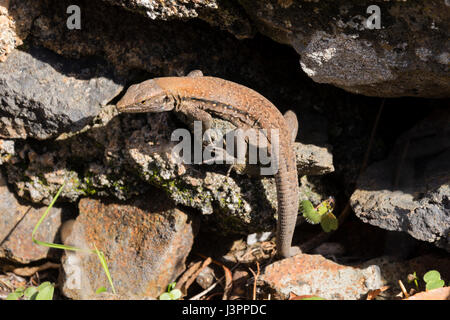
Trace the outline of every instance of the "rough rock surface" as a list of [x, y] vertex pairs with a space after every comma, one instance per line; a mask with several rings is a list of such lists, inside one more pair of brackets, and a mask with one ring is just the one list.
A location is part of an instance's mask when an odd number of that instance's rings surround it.
[[14, 140], [12, 140], [0, 139], [0, 165], [10, 160], [15, 154], [15, 147]]
[[[118, 294], [124, 298], [147, 297], [157, 297], [166, 290], [168, 284], [173, 281], [185, 268], [185, 260], [192, 247], [194, 235], [193, 222], [192, 218], [178, 209], [166, 198], [150, 193], [133, 200], [128, 204], [109, 203], [87, 198], [82, 199], [79, 204], [80, 213], [73, 225], [70, 233], [65, 240], [65, 244], [87, 249], [93, 249], [94, 245], [104, 252], [112, 279]], [[63, 258], [63, 280], [62, 293], [68, 297], [75, 299], [89, 299], [95, 296], [95, 292], [100, 286], [109, 287], [109, 283], [96, 254], [67, 252]]]
[[17, 50], [11, 53], [8, 60], [0, 64], [0, 137], [7, 138], [27, 138], [46, 139], [57, 135], [63, 132], [80, 130], [84, 126], [99, 112], [101, 106], [105, 104], [119, 93], [123, 87], [112, 79], [112, 71], [104, 62], [90, 59], [89, 61], [65, 59], [46, 49], [32, 47], [27, 53]]
[[450, 21], [448, 17], [450, 8], [445, 1], [436, 0], [430, 1], [371, 1], [369, 5], [378, 5], [381, 10], [381, 29], [366, 29], [365, 20], [371, 15], [366, 12], [368, 4], [348, 0], [332, 1], [315, 1], [239, 0], [260, 31], [277, 41], [291, 45], [301, 56], [301, 67], [315, 82], [332, 84], [351, 92], [373, 96], [391, 97], [406, 96], [429, 97], [448, 97], [450, 90], [448, 75], [450, 59], [449, 25]]
[[[177, 127], [172, 113], [140, 115], [125, 115], [117, 116], [113, 108], [105, 108], [94, 121], [95, 125], [85, 128], [81, 134], [63, 136], [50, 147], [40, 150], [26, 143], [15, 149], [15, 155], [8, 155], [5, 148], [6, 167], [9, 181], [15, 185], [19, 195], [37, 203], [48, 203], [65, 179], [67, 186], [61, 194], [61, 199], [72, 201], [83, 195], [107, 196], [112, 195], [123, 200], [146, 191], [149, 183], [160, 187], [177, 203], [198, 209], [216, 222], [217, 229], [221, 234], [236, 233], [245, 233], [271, 229], [275, 225], [273, 218], [276, 211], [276, 190], [273, 178], [233, 174], [227, 176], [228, 165], [192, 165], [178, 164], [172, 156], [171, 148], [179, 142], [171, 142], [170, 135]], [[333, 170], [331, 155], [326, 148], [299, 144], [296, 150], [301, 153], [297, 155], [299, 173], [326, 173]], [[317, 203], [330, 195], [304, 176], [301, 180], [300, 197]], [[303, 154], [302, 150], [310, 150]]]
[[[177, 27], [175, 23], [147, 24], [146, 31], [126, 22], [130, 16], [123, 10], [109, 9], [107, 3], [134, 11], [150, 20], [183, 19], [198, 17], [214, 26], [227, 30], [239, 38], [253, 37], [255, 28], [276, 41], [291, 45], [301, 57], [301, 67], [315, 82], [332, 84], [351, 92], [374, 96], [393, 97], [406, 96], [429, 97], [447, 97], [449, 91], [448, 73], [450, 53], [448, 12], [450, 8], [445, 1], [435, 0], [425, 2], [417, 1], [372, 1], [371, 5], [378, 5], [381, 10], [381, 29], [367, 29], [366, 24], [368, 5], [345, 0], [331, 2], [323, 1], [300, 1], [258, 0], [220, 1], [216, 0], [194, 1], [167, 0], [163, 1], [128, 1], [118, 0], [92, 1], [89, 5], [84, 1], [77, 2], [83, 13], [83, 26], [81, 30], [70, 31], [65, 27], [66, 9], [72, 2], [47, 0], [42, 2], [30, 1], [12, 1], [10, 13], [23, 38], [30, 32], [32, 19], [40, 12], [45, 13], [35, 20], [33, 34], [41, 44], [59, 53], [78, 55], [106, 54], [108, 60], [128, 69], [146, 65], [147, 57], [151, 56], [152, 63], [143, 69], [153, 72], [162, 67], [168, 68], [167, 61], [172, 61], [172, 65], [162, 73], [180, 73], [183, 65], [199, 54], [185, 47], [180, 54], [176, 48], [184, 47], [183, 40], [172, 43], [172, 50], [164, 50], [165, 37], [178, 40], [180, 34], [186, 33], [185, 39], [213, 50], [212, 46], [206, 45], [204, 36], [192, 37], [195, 32], [186, 25]], [[4, 51], [16, 46], [13, 39], [14, 28], [8, 26], [4, 37]], [[122, 14], [121, 29], [109, 34], [115, 25], [109, 17]], [[151, 34], [152, 43], [143, 40], [139, 34]], [[94, 16], [85, 6], [98, 6]], [[121, 42], [120, 48], [116, 42], [119, 38]], [[109, 21], [105, 25], [99, 21]], [[172, 28], [164, 29], [172, 24]]]
[[144, 1], [136, 0], [132, 1], [116, 0], [103, 0], [110, 3], [121, 6], [131, 11], [136, 11], [153, 20], [165, 20], [173, 18], [184, 19], [194, 18], [198, 17], [212, 25], [228, 31], [235, 35], [238, 39], [248, 38], [254, 35], [255, 29], [248, 17], [239, 5], [237, 1], [233, 0], [204, 0], [186, 1], [182, 0], [148, 1]]
[[4, 0], [0, 0], [0, 62], [6, 61], [8, 54], [12, 52], [17, 47], [23, 44], [23, 40], [28, 36], [33, 20], [39, 13], [39, 9], [41, 5], [40, 1], [5, 0]]
[[380, 270], [377, 266], [370, 266], [364, 269], [360, 269], [337, 264], [318, 255], [310, 255], [302, 254], [290, 258], [281, 260], [267, 266], [263, 274], [260, 279], [264, 285], [268, 286], [269, 290], [274, 293], [276, 299], [285, 299], [289, 298], [291, 292], [296, 295], [312, 295], [332, 300], [348, 300], [361, 299], [370, 290], [377, 289], [382, 286]]
[[[37, 208], [20, 203], [9, 190], [6, 184], [6, 180], [0, 172], [0, 258], [5, 258], [13, 262], [23, 263], [27, 263], [53, 256], [54, 252], [46, 247], [38, 245], [32, 242], [31, 234], [36, 224], [47, 208], [45, 207]], [[54, 242], [61, 224], [61, 209], [53, 207], [44, 221], [40, 226], [35, 236], [39, 241]]]
[[150, 1], [146, 0], [104, 0], [110, 3], [122, 6], [130, 10], [141, 12], [146, 16], [153, 20], [157, 19], [161, 20], [165, 20], [169, 18], [194, 18], [198, 16], [198, 8], [210, 8], [214, 9], [218, 8], [217, 0], [197, 0], [193, 1], [177, 0]]
[[361, 268], [365, 268], [371, 265], [377, 265], [381, 271], [382, 286], [387, 285], [397, 288], [398, 286], [398, 280], [401, 280], [406, 286], [408, 282], [407, 279], [408, 274], [412, 274], [415, 272], [422, 286], [423, 275], [430, 270], [437, 270], [441, 273], [441, 278], [446, 280], [450, 278], [450, 259], [444, 255], [428, 254], [403, 261], [394, 261], [393, 257], [384, 256], [369, 260], [360, 265]]
[[442, 109], [433, 114], [418, 124], [400, 138], [395, 147], [395, 151], [389, 159], [372, 165], [360, 178], [357, 189], [351, 197], [351, 205], [357, 216], [365, 222], [387, 229], [406, 232], [417, 239], [433, 243], [438, 246], [450, 251], [450, 110]]
[[0, 62], [5, 61], [8, 54], [15, 48], [16, 44], [19, 40], [18, 40], [14, 31], [14, 24], [8, 15], [8, 9], [6, 5], [6, 1], [2, 0], [0, 3]]

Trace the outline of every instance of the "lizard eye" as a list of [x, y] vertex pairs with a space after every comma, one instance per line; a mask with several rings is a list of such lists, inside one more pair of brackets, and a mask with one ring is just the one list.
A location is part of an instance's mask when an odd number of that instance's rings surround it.
[[168, 96], [164, 97], [164, 98], [163, 102], [166, 103], [170, 102], [170, 98]]

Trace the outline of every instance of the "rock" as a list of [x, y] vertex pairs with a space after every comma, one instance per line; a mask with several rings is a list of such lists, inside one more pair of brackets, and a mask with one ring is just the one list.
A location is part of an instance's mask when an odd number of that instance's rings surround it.
[[436, 270], [440, 272], [442, 279], [450, 279], [450, 260], [445, 255], [431, 254], [427, 254], [403, 261], [395, 261], [394, 257], [383, 256], [369, 260], [359, 265], [360, 268], [365, 268], [371, 265], [377, 265], [381, 271], [381, 275], [382, 285], [388, 285], [395, 288], [398, 288], [398, 281], [401, 280], [407, 287], [413, 287], [413, 284], [409, 285], [407, 280], [408, 274], [413, 274], [415, 271], [419, 280], [418, 281], [420, 286], [424, 285], [423, 275], [430, 270]]
[[177, 0], [152, 1], [142, 0], [134, 0], [130, 1], [118, 0], [104, 0], [104, 1], [121, 6], [129, 10], [136, 11], [153, 20], [166, 20], [170, 18], [193, 18], [198, 17], [198, 10], [202, 8], [212, 8], [214, 9], [218, 7], [217, 0], [197, 0], [193, 1]]
[[351, 205], [357, 216], [363, 221], [385, 229], [406, 232], [417, 239], [429, 242], [450, 251], [450, 147], [450, 110], [438, 110], [438, 111], [422, 121], [399, 139], [390, 158], [381, 162], [371, 165], [359, 179], [357, 188], [351, 198]]
[[318, 146], [309, 144], [304, 144], [296, 142], [294, 145], [294, 149], [296, 154], [297, 166], [299, 173], [306, 175], [322, 175], [334, 172], [333, 160], [333, 156], [330, 150], [332, 146], [322, 147]]
[[[13, 262], [23, 263], [27, 263], [51, 257], [55, 257], [55, 251], [43, 246], [38, 245], [32, 242], [31, 235], [36, 224], [47, 209], [46, 207], [36, 208], [19, 202], [9, 190], [5, 179], [0, 172], [0, 258], [5, 258]], [[54, 242], [61, 224], [61, 209], [53, 207], [46, 218], [40, 226], [35, 236], [37, 240], [48, 242]]]
[[448, 15], [448, 5], [443, 1], [433, 1], [409, 3], [398, 1], [372, 1], [370, 5], [379, 5], [381, 15], [381, 29], [366, 29], [365, 21], [371, 14], [366, 13], [369, 4], [363, 4], [348, 0], [334, 2], [318, 1], [238, 0], [257, 26], [260, 32], [279, 42], [291, 45], [301, 57], [301, 67], [315, 82], [332, 84], [351, 92], [370, 96], [389, 97], [409, 96], [422, 97], [449, 97], [450, 83], [448, 79], [448, 69], [450, 57], [448, 39], [449, 22]]
[[291, 292], [296, 295], [312, 295], [332, 300], [348, 300], [361, 299], [370, 290], [377, 289], [381, 287], [380, 269], [376, 266], [372, 266], [362, 269], [340, 265], [326, 259], [319, 255], [310, 255], [303, 254], [278, 261], [267, 266], [260, 279], [263, 285], [267, 286], [270, 292], [274, 293], [274, 299], [285, 299], [289, 298]]
[[[238, 175], [226, 176], [229, 165], [200, 165], [178, 164], [171, 154], [171, 149], [176, 143], [170, 141], [170, 136], [176, 126], [170, 113], [133, 116], [125, 115], [113, 118], [110, 112], [96, 118], [93, 126], [86, 127], [83, 132], [73, 136], [67, 135], [54, 142], [52, 147], [43, 150], [24, 143], [12, 154], [5, 152], [11, 161], [6, 162], [8, 181], [16, 187], [19, 196], [34, 202], [48, 204], [63, 182], [66, 181], [66, 186], [60, 196], [61, 200], [74, 202], [81, 196], [86, 195], [106, 196], [111, 195], [121, 200], [126, 200], [147, 190], [149, 183], [160, 187], [177, 203], [198, 209], [213, 222], [214, 230], [224, 234], [243, 234], [273, 229], [277, 203], [275, 183], [272, 177]], [[299, 153], [297, 157], [300, 174], [324, 172], [332, 169], [331, 157], [326, 148], [311, 147], [306, 148], [313, 151], [302, 155], [302, 147], [296, 149]], [[321, 183], [303, 176], [301, 180], [300, 197], [309, 199], [315, 203], [329, 196], [317, 185]], [[73, 170], [71, 164], [76, 162], [77, 171]]]
[[0, 62], [6, 61], [8, 55], [17, 47], [23, 44], [23, 40], [27, 37], [31, 28], [32, 22], [40, 12], [41, 1], [29, 1], [27, 2], [19, 0], [0, 0]]
[[16, 36], [14, 29], [14, 25], [12, 19], [8, 15], [8, 8], [6, 5], [6, 1], [1, 1], [0, 4], [0, 62], [5, 62], [7, 56], [15, 47], [16, 41], [20, 40]]
[[450, 300], [450, 287], [444, 287], [442, 288], [434, 289], [429, 291], [421, 292], [418, 293], [406, 299], [407, 300]]
[[325, 242], [320, 245], [312, 250], [311, 253], [316, 254], [318, 254], [327, 258], [331, 258], [332, 260], [336, 261], [336, 257], [343, 256], [345, 252], [345, 248], [342, 244], [335, 242]]
[[1, 165], [6, 162], [8, 162], [11, 158], [11, 157], [15, 155], [15, 145], [14, 140], [12, 140], [0, 139], [0, 165]]
[[[192, 218], [178, 209], [166, 198], [153, 192], [134, 199], [128, 204], [121, 204], [86, 198], [81, 199], [79, 205], [80, 213], [73, 225], [71, 233], [66, 239], [65, 244], [87, 249], [94, 249], [94, 245], [100, 250], [104, 252], [109, 270], [118, 295], [123, 298], [146, 297], [156, 298], [167, 289], [167, 285], [176, 279], [185, 268], [185, 259], [191, 249], [194, 235]], [[62, 283], [62, 291], [64, 295], [73, 299], [90, 299], [96, 297], [95, 291], [102, 286], [109, 288], [109, 283], [96, 254], [67, 252], [62, 260], [63, 272]]]
[[248, 38], [254, 35], [256, 30], [252, 25], [249, 19], [236, 1], [211, 0], [181, 1], [177, 0], [173, 1], [162, 1], [158, 2], [138, 1], [108, 0], [103, 0], [113, 4], [121, 6], [131, 11], [137, 12], [153, 20], [184, 19], [199, 18], [206, 21], [211, 25], [228, 31], [235, 35], [238, 39]]
[[[214, 228], [224, 234], [235, 233], [243, 234], [273, 229], [276, 200], [275, 186], [272, 178], [253, 178], [236, 174], [226, 177], [227, 166], [175, 166], [165, 154], [167, 150], [151, 144], [160, 143], [168, 147], [169, 137], [153, 140], [155, 121], [161, 121], [157, 116], [119, 117], [106, 121], [100, 113], [112, 106], [107, 105], [99, 111], [95, 108], [88, 109], [98, 116], [79, 131], [64, 133], [51, 143], [31, 141], [16, 143], [15, 154], [5, 153], [9, 160], [5, 164], [8, 180], [14, 186], [19, 196], [36, 203], [48, 203], [65, 179], [68, 183], [59, 200], [74, 202], [81, 196], [113, 196], [123, 201], [147, 191], [149, 183], [162, 188], [178, 203], [201, 210], [209, 220], [215, 220]], [[27, 44], [41, 45], [68, 59], [60, 58], [64, 63], [70, 58], [85, 58], [76, 63], [98, 61], [91, 56], [103, 57], [125, 76], [130, 84], [155, 75], [185, 75], [195, 67], [203, 70], [205, 74], [222, 77], [248, 85], [269, 98], [285, 97], [277, 105], [281, 110], [298, 107], [296, 111], [302, 114], [301, 135], [309, 137], [315, 135], [326, 136], [327, 131], [322, 116], [311, 110], [302, 111], [306, 93], [300, 95], [289, 77], [277, 66], [287, 64], [284, 59], [271, 59], [278, 76], [267, 77], [267, 60], [264, 55], [271, 55], [273, 48], [267, 51], [243, 41], [237, 41], [235, 37], [216, 29], [209, 30], [207, 24], [197, 21], [161, 21], [163, 12], [173, 4], [193, 8], [190, 1], [164, 2], [154, 8], [158, 16], [155, 21], [101, 1], [82, 1], [78, 3], [82, 12], [82, 30], [68, 30], [66, 26], [66, 9], [72, 3], [68, 0], [49, 0], [41, 2], [40, 15], [34, 19], [32, 31], [27, 37]], [[316, 142], [309, 140], [303, 144], [296, 144], [300, 174], [325, 174], [334, 170], [329, 148], [309, 145]], [[235, 2], [219, 2], [220, 10], [210, 7], [201, 1], [196, 9], [202, 17], [211, 19], [223, 9], [224, 16], [231, 23], [236, 12], [246, 15]], [[302, 177], [301, 196], [315, 203], [329, 196], [319, 181]], [[80, 123], [70, 120], [65, 129], [57, 118], [50, 132], [40, 138], [50, 137], [56, 132], [78, 129], [91, 114], [82, 114]], [[15, 134], [22, 137], [31, 137], [42, 133], [42, 123]], [[170, 119], [159, 130], [165, 135], [175, 128], [172, 115], [164, 115]], [[123, 4], [126, 2], [108, 1], [115, 4]], [[306, 76], [299, 79], [310, 82]], [[151, 8], [143, 2], [137, 4]], [[139, 69], [140, 74], [129, 70]], [[12, 56], [6, 63], [17, 58]], [[305, 113], [312, 116], [305, 119]]]
[[207, 267], [203, 268], [196, 278], [195, 280], [198, 285], [203, 289], [207, 289], [219, 278], [213, 268], [206, 266]]
[[0, 137], [7, 138], [26, 138], [47, 139], [58, 135], [64, 132], [73, 132], [81, 129], [99, 112], [101, 107], [118, 94], [123, 87], [114, 78], [111, 70], [104, 61], [97, 59], [73, 60], [65, 59], [43, 48], [32, 47], [27, 52], [16, 50], [9, 55], [9, 59], [5, 62], [0, 64], [0, 108], [2, 112], [0, 119]]
[[[83, 16], [83, 29], [67, 32], [64, 14], [71, 1], [49, 1], [39, 4], [41, 8], [33, 10], [31, 16], [35, 16], [35, 11], [43, 13], [35, 20], [33, 32], [34, 41], [61, 54], [73, 57], [89, 55], [103, 55], [121, 70], [142, 69], [155, 74], [187, 74], [192, 65], [205, 64], [207, 73], [221, 74], [224, 64], [213, 60], [225, 54], [229, 60], [245, 57], [244, 51], [237, 58], [233, 50], [229, 55], [230, 39], [210, 39], [193, 27], [195, 22], [187, 24], [166, 20], [199, 18], [232, 33], [239, 39], [253, 37], [256, 29], [276, 41], [292, 46], [301, 57], [300, 65], [304, 72], [316, 82], [332, 84], [354, 93], [385, 97], [413, 96], [418, 97], [447, 97], [450, 90], [447, 78], [449, 61], [447, 8], [445, 2], [437, 0], [405, 4], [401, 1], [373, 1], [381, 10], [381, 29], [368, 29], [365, 24], [368, 5], [345, 0], [332, 4], [322, 1], [303, 2], [270, 0], [208, 1], [139, 1], [105, 0], [79, 3]], [[121, 16], [119, 29], [110, 16]], [[150, 42], [140, 34], [148, 34], [154, 40]], [[208, 55], [203, 55], [200, 48], [208, 47]], [[15, 14], [16, 21], [22, 23], [19, 14]], [[121, 7], [138, 13], [125, 12]]]
[[[145, 181], [163, 188], [176, 203], [195, 208], [199, 210], [210, 219], [214, 221], [214, 231], [224, 234], [245, 234], [267, 230], [271, 230], [275, 224], [273, 220], [277, 204], [276, 189], [273, 177], [239, 175], [235, 178], [226, 174], [230, 165], [185, 164], [172, 154], [171, 149], [179, 143], [170, 140], [171, 133], [177, 128], [170, 118], [170, 114], [163, 113], [159, 114], [148, 115], [148, 123], [132, 132], [126, 139], [124, 148], [127, 160]], [[303, 199], [309, 199], [315, 202], [325, 197], [320, 190], [316, 190], [313, 184], [302, 177], [299, 197]], [[311, 160], [315, 154], [311, 152], [306, 164], [325, 162]]]

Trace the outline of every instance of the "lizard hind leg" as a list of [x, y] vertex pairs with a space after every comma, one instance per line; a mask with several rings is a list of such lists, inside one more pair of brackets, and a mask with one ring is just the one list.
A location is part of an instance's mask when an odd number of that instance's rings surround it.
[[295, 140], [297, 136], [299, 124], [298, 123], [298, 119], [294, 111], [290, 110], [288, 110], [283, 115], [286, 122], [291, 133], [291, 142], [295, 142]]

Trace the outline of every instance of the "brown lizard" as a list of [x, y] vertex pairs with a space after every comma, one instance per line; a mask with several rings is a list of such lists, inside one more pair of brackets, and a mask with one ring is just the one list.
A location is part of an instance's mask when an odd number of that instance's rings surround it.
[[[285, 119], [278, 109], [267, 99], [252, 89], [233, 82], [213, 77], [204, 76], [198, 71], [193, 71], [186, 77], [165, 77], [152, 79], [130, 86], [126, 93], [117, 104], [118, 112], [132, 113], [173, 111], [182, 113], [189, 118], [202, 121], [205, 127], [209, 128], [212, 120], [212, 115], [230, 122], [239, 128], [246, 129], [250, 128], [261, 129], [279, 129], [278, 170], [275, 175], [278, 206], [278, 218], [276, 238], [277, 252], [281, 257], [287, 257], [301, 253], [300, 247], [291, 247], [292, 239], [296, 223], [299, 205], [298, 194], [298, 179], [295, 155], [292, 145], [297, 131], [295, 114], [287, 111]], [[267, 136], [267, 141], [271, 144], [271, 137], [270, 132]], [[290, 130], [289, 125], [294, 126], [293, 130]]]

